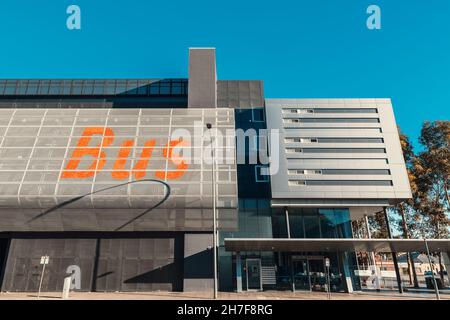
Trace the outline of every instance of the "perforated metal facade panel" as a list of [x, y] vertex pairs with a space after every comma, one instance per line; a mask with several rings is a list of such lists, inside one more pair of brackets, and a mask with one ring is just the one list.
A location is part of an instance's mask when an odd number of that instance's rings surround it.
[[264, 86], [263, 81], [259, 80], [221, 80], [217, 82], [217, 103], [218, 107], [231, 108], [244, 109], [264, 107]]
[[[0, 206], [6, 208], [49, 208], [69, 199], [94, 192], [98, 193], [83, 198], [67, 207], [86, 208], [148, 208], [164, 198], [168, 189], [161, 183], [146, 181], [124, 185], [135, 180], [153, 179], [162, 180], [170, 185], [170, 198], [160, 207], [173, 208], [212, 208], [212, 163], [203, 160], [211, 153], [209, 132], [205, 127], [209, 122], [217, 132], [212, 135], [220, 134], [228, 144], [215, 146], [216, 164], [216, 174], [218, 206], [224, 208], [235, 208], [237, 195], [234, 138], [234, 111], [230, 109], [81, 109], [0, 109]], [[196, 144], [195, 139], [200, 139], [200, 144]], [[112, 189], [99, 192], [107, 187]]]

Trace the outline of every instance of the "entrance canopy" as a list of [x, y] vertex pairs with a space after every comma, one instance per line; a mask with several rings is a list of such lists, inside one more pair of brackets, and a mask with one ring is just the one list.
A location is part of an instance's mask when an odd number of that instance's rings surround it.
[[[225, 250], [234, 252], [255, 251], [286, 252], [324, 252], [347, 251], [372, 252], [403, 252], [426, 251], [425, 240], [411, 239], [318, 239], [285, 239], [225, 238]], [[450, 239], [431, 239], [427, 241], [430, 252], [450, 252]]]

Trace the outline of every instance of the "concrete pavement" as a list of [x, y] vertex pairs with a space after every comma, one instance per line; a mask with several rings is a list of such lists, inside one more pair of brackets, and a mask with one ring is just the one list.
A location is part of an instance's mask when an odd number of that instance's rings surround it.
[[[212, 299], [212, 294], [203, 292], [71, 292], [68, 300], [180, 300], [207, 300]], [[247, 292], [239, 293], [223, 292], [219, 293], [219, 299], [224, 300], [328, 300], [327, 294], [323, 292], [312, 292], [266, 291], [264, 292]], [[430, 293], [408, 293], [400, 294], [393, 292], [358, 292], [353, 294], [341, 293], [331, 293], [331, 300], [435, 300], [435, 295]], [[37, 293], [23, 292], [5, 292], [0, 294], [0, 300], [37, 300]], [[52, 292], [50, 293], [41, 293], [40, 300], [61, 300], [61, 293]], [[450, 293], [441, 294], [441, 299], [450, 300]]]

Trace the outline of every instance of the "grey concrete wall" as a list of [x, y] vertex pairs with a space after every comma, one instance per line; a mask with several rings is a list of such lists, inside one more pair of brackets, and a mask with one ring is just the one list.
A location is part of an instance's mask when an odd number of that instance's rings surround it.
[[213, 108], [217, 107], [217, 85], [216, 62], [216, 53], [214, 48], [189, 48], [189, 67], [188, 102], [188, 108]]

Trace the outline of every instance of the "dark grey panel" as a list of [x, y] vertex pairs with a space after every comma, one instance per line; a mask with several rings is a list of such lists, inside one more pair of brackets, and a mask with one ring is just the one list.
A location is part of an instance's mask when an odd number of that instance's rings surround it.
[[180, 289], [179, 284], [181, 280], [180, 266], [175, 264], [183, 263], [179, 259], [175, 259], [175, 246], [176, 238], [162, 238], [158, 239], [100, 239], [99, 254], [99, 260], [97, 274], [96, 291], [130, 291], [159, 290], [170, 291]]
[[228, 81], [218, 81], [217, 90], [218, 107], [239, 108], [248, 109], [246, 108], [264, 107], [264, 85], [262, 80], [230, 80]]
[[37, 292], [42, 269], [40, 262], [41, 255], [49, 255], [50, 261], [45, 270], [42, 287], [42, 291], [56, 292], [62, 291], [64, 278], [68, 275], [68, 266], [78, 266], [81, 271], [81, 291], [150, 291], [154, 290], [173, 291], [181, 291], [183, 286], [183, 261], [184, 234], [163, 236], [155, 238], [137, 238], [65, 239], [61, 238], [53, 239], [37, 239], [33, 238], [19, 239], [12, 239], [2, 289], [4, 291], [24, 291]]
[[4, 279], [2, 291], [32, 291], [36, 292], [38, 289], [42, 266], [40, 263], [40, 257], [44, 255], [49, 255], [50, 259], [45, 271], [42, 284], [42, 291], [62, 291], [64, 278], [69, 275], [67, 267], [72, 266], [78, 266], [81, 271], [81, 291], [89, 291], [91, 288], [92, 274], [94, 266], [95, 248], [95, 239], [12, 239]]
[[0, 290], [1, 288], [1, 284], [3, 283], [4, 269], [6, 268], [6, 264], [8, 253], [9, 243], [9, 239], [7, 238], [1, 238], [0, 236]]
[[184, 286], [183, 284], [184, 291], [208, 291], [212, 290], [214, 284], [213, 281], [213, 252], [211, 249], [213, 246], [213, 234], [186, 234], [184, 241]]

